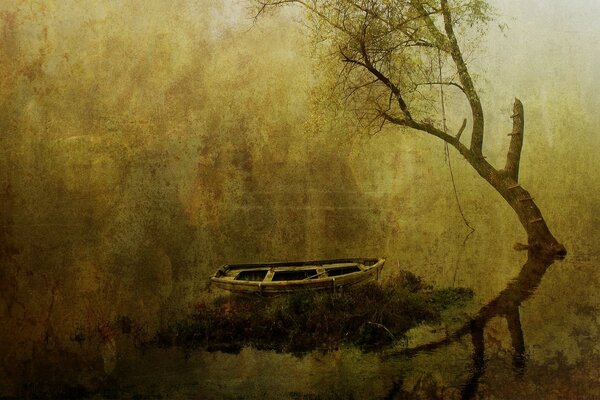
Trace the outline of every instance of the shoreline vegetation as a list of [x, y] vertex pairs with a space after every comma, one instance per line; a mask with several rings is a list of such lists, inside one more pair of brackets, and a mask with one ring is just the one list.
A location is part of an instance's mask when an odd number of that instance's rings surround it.
[[[181, 351], [187, 360], [196, 351], [237, 354], [244, 348], [288, 354], [301, 357], [313, 352], [324, 353], [353, 348], [363, 352], [383, 351], [407, 345], [409, 330], [419, 327], [431, 327], [437, 329], [440, 325], [453, 326], [464, 322], [464, 312], [469, 306], [473, 297], [473, 290], [466, 288], [435, 288], [410, 272], [401, 271], [397, 274], [376, 282], [369, 282], [342, 292], [302, 292], [271, 298], [247, 295], [219, 293], [196, 304], [189, 313], [154, 330], [148, 326], [127, 316], [76, 329], [70, 337], [72, 351], [68, 352], [59, 344], [48, 350], [48, 358], [55, 364], [65, 363], [64, 354], [69, 354], [69, 361], [78, 367], [61, 371], [60, 375], [51, 372], [50, 364], [39, 364], [33, 372], [35, 385], [22, 387], [24, 397], [47, 398], [115, 398], [130, 390], [116, 384], [120, 368], [116, 359], [127, 359], [135, 354], [158, 349]], [[95, 374], [103, 369], [105, 375]]]
[[473, 297], [473, 290], [465, 288], [434, 288], [412, 273], [403, 272], [381, 283], [371, 282], [341, 293], [307, 291], [271, 298], [247, 295], [226, 294], [197, 304], [190, 316], [160, 330], [146, 346], [179, 347], [188, 352], [198, 349], [238, 354], [244, 347], [301, 355], [313, 351], [332, 351], [344, 346], [354, 346], [363, 351], [375, 351], [384, 349], [406, 340], [406, 332], [422, 324], [436, 325], [453, 318], [451, 311], [462, 309]]

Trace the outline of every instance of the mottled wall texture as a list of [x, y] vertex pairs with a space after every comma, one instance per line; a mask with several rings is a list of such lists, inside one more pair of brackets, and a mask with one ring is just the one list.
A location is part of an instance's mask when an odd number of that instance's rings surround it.
[[[215, 269], [224, 263], [362, 256], [387, 257], [386, 274], [402, 267], [425, 277], [431, 284], [472, 286], [479, 306], [496, 295], [519, 270], [526, 256], [512, 249], [513, 243], [527, 239], [513, 211], [454, 151], [450, 153], [463, 212], [477, 231], [465, 241], [467, 230], [458, 211], [441, 140], [387, 127], [375, 135], [361, 134], [350, 112], [330, 105], [325, 92], [335, 71], [314, 57], [317, 51], [292, 8], [252, 21], [243, 2], [202, 0], [144, 1], [14, 0], [0, 3], [0, 396], [19, 394], [23, 384], [94, 383], [112, 374], [122, 354], [109, 329], [116, 320], [132, 321], [147, 336], [189, 311], [191, 305], [213, 294], [206, 285]], [[522, 313], [531, 358], [541, 363], [558, 358], [566, 365], [597, 365], [585, 357], [598, 353], [600, 290], [600, 173], [600, 88], [597, 73], [600, 69], [600, 6], [594, 1], [531, 1], [503, 0], [494, 2], [508, 29], [503, 32], [492, 24], [480, 47], [469, 56], [484, 103], [488, 128], [484, 152], [493, 164], [501, 166], [508, 146], [513, 98], [518, 96], [525, 104], [526, 126], [521, 182], [534, 196], [554, 233], [569, 250], [568, 259], [551, 267], [539, 291]], [[449, 103], [449, 124], [459, 127], [465, 105]], [[569, 373], [584, 387], [598, 386], [581, 368]], [[218, 356], [202, 364], [208, 375], [223, 361]], [[266, 355], [246, 356], [239, 363], [258, 363]], [[288, 368], [310, 368], [305, 359], [294, 367], [287, 358]]]

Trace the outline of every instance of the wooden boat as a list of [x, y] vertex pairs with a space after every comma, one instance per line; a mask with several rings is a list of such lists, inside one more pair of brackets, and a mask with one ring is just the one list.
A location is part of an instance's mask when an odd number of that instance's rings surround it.
[[348, 259], [270, 263], [225, 265], [220, 268], [210, 280], [215, 286], [232, 292], [260, 294], [265, 296], [282, 294], [304, 290], [327, 290], [336, 291], [379, 278], [385, 260], [372, 258], [354, 258]]

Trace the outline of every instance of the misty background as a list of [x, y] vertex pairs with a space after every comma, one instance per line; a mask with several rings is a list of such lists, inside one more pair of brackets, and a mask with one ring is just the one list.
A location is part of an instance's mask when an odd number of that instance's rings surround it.
[[[526, 258], [511, 247], [526, 238], [516, 216], [498, 195], [451, 149], [451, 156], [461, 207], [476, 232], [465, 241], [468, 231], [459, 214], [441, 141], [418, 133], [385, 128], [374, 136], [358, 133], [350, 113], [328, 105], [325, 89], [335, 73], [315, 57], [317, 51], [299, 21], [300, 13], [287, 9], [253, 21], [242, 2], [197, 0], [80, 2], [72, 1], [3, 1], [0, 8], [0, 310], [3, 328], [0, 337], [6, 388], [20, 372], [8, 367], [33, 361], [45, 349], [77, 352], [78, 344], [69, 339], [77, 330], [87, 330], [124, 316], [143, 322], [148, 333], [188, 312], [191, 305], [212, 294], [206, 283], [217, 268], [226, 263], [353, 257], [387, 257], [386, 273], [407, 268], [436, 285], [474, 287], [477, 304], [483, 304], [502, 289]], [[504, 31], [492, 23], [479, 48], [468, 57], [484, 107], [487, 130], [483, 151], [496, 167], [504, 164], [513, 98], [518, 96], [525, 105], [525, 135], [520, 181], [534, 196], [554, 234], [570, 251], [567, 260], [552, 267], [541, 294], [529, 303], [523, 326], [535, 326], [543, 309], [549, 326], [578, 325], [598, 336], [596, 319], [575, 320], [571, 311], [577, 302], [599, 307], [597, 262], [600, 255], [599, 93], [600, 47], [600, 4], [590, 1], [504, 1], [495, 2]], [[578, 341], [566, 331], [530, 333], [531, 347], [542, 344], [545, 352], [562, 351], [573, 363], [583, 353]], [[450, 104], [449, 127], [457, 130], [464, 115], [460, 104]]]

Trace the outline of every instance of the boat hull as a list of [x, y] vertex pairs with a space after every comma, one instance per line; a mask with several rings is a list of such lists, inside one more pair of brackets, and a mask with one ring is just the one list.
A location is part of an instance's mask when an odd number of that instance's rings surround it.
[[385, 259], [361, 258], [344, 259], [274, 263], [226, 265], [222, 266], [211, 279], [213, 286], [232, 292], [254, 294], [265, 296], [271, 296], [302, 291], [319, 291], [328, 290], [333, 292], [346, 289], [360, 284], [378, 279], [384, 264]]

